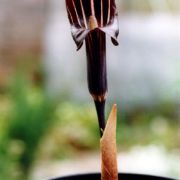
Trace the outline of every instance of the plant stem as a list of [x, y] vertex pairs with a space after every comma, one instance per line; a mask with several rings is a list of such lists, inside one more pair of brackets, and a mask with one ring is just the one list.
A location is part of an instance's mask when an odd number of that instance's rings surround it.
[[101, 136], [102, 137], [104, 129], [105, 129], [105, 124], [106, 126], [105, 119], [105, 101], [94, 101], [97, 113], [99, 125], [100, 134]]

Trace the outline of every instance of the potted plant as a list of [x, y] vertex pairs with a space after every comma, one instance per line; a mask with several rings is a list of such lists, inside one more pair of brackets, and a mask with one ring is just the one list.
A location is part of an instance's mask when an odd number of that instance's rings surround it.
[[164, 180], [170, 180], [170, 178], [160, 177], [146, 175], [130, 174], [122, 173], [118, 174], [117, 166], [116, 135], [116, 120], [117, 108], [114, 104], [106, 124], [105, 117], [105, 105], [107, 94], [107, 80], [106, 57], [106, 36], [110, 37], [114, 45], [117, 46], [118, 44], [117, 38], [119, 33], [118, 20], [118, 16], [116, 7], [115, 0], [66, 0], [66, 5], [69, 21], [71, 26], [71, 30], [72, 36], [77, 46], [77, 51], [81, 48], [84, 41], [86, 46], [87, 66], [87, 75], [88, 85], [89, 91], [94, 101], [97, 113], [101, 138], [100, 139], [101, 161], [101, 174], [86, 174], [55, 178], [54, 180], [116, 180], [121, 179], [128, 180], [132, 180], [136, 179], [141, 180], [147, 179], [145, 180]]

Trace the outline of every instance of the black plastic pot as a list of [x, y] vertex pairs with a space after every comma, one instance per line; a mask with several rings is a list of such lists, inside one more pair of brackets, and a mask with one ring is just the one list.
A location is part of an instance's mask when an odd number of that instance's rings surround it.
[[[176, 180], [172, 178], [162, 177], [148, 175], [138, 174], [134, 174], [120, 173], [119, 175], [119, 179], [122, 180]], [[53, 179], [50, 180], [101, 180], [100, 174], [96, 173], [97, 174], [84, 174], [76, 175], [61, 177]]]

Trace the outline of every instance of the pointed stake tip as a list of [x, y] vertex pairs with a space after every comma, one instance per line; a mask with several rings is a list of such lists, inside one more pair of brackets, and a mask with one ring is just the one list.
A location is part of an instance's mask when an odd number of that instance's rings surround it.
[[115, 114], [117, 111], [117, 104], [114, 104], [112, 108], [112, 110]]

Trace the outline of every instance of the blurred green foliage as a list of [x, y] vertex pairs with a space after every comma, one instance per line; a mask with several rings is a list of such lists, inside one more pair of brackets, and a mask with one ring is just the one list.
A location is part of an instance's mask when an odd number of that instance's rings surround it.
[[5, 104], [4, 103], [0, 106], [8, 105], [5, 109], [4, 116], [1, 116], [1, 123], [0, 144], [1, 142], [0, 151], [0, 179], [8, 180], [13, 179], [27, 179], [28, 176], [36, 155], [36, 152], [41, 138], [48, 128], [52, 119], [52, 108], [51, 103], [46, 96], [42, 89], [31, 85], [27, 79], [22, 74], [16, 78], [10, 91], [4, 99], [10, 103]]
[[[7, 93], [0, 96], [0, 167], [0, 179], [7, 180], [25, 180], [31, 177], [31, 173], [36, 162], [50, 161], [67, 158], [83, 152], [98, 150], [99, 148], [99, 134], [97, 118], [93, 102], [85, 104], [65, 100], [61, 98], [56, 102], [49, 99], [44, 89], [43, 84], [39, 83], [34, 83], [22, 74], [21, 75], [16, 76], [11, 89]], [[130, 148], [134, 145], [144, 145], [151, 144], [164, 145], [168, 150], [180, 149], [180, 134], [178, 130], [180, 115], [178, 105], [170, 102], [165, 102], [152, 107], [147, 108], [143, 107], [137, 107], [130, 110], [126, 111], [119, 107], [118, 116], [117, 140], [120, 151], [126, 150]], [[107, 105], [107, 112], [110, 112], [111, 105]]]
[[165, 0], [161, 1], [157, 0], [157, 1], [148, 0], [144, 1], [140, 0], [123, 0], [120, 2], [117, 1], [118, 4], [119, 2], [121, 7], [122, 6], [125, 11], [139, 12], [143, 13], [156, 11], [165, 12], [178, 13], [180, 8], [180, 2], [177, 0]]

